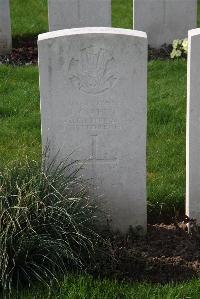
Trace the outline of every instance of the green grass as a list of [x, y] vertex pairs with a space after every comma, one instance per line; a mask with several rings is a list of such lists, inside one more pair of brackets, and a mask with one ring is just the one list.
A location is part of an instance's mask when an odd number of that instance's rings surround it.
[[12, 34], [14, 38], [17, 36], [36, 36], [40, 33], [49, 31], [48, 30], [48, 19], [47, 4], [47, 0], [11, 0], [10, 4], [11, 6], [11, 12], [12, 30]]
[[148, 193], [149, 201], [153, 204], [152, 213], [159, 211], [155, 207], [155, 205], [162, 207], [166, 210], [172, 212], [172, 208], [180, 209], [184, 209], [185, 185], [185, 128], [186, 124], [185, 120], [186, 108], [186, 61], [182, 60], [177, 60], [173, 61], [153, 61], [149, 63], [148, 101], [148, 146], [147, 150], [148, 156]]
[[133, 14], [132, 7], [133, 0], [112, 0], [112, 26], [114, 27], [129, 28], [133, 28], [133, 23], [132, 18]]
[[[183, 209], [185, 193], [185, 139], [186, 85], [186, 61], [181, 60], [177, 61], [153, 61], [148, 64], [148, 145], [147, 149], [148, 161], [148, 196], [151, 215], [158, 213], [162, 207], [170, 213], [175, 208]], [[0, 166], [14, 159], [23, 160], [25, 155], [36, 159], [40, 157], [41, 150], [40, 131], [39, 96], [38, 83], [38, 67], [23, 67], [15, 68], [8, 66], [0, 66], [0, 155]], [[60, 296], [56, 295], [54, 298], [86, 299], [97, 298], [115, 298], [120, 299], [127, 298], [156, 299], [164, 298], [168, 299], [173, 298], [185, 299], [194, 298], [199, 298], [200, 288], [200, 281], [196, 280], [184, 284], [159, 286], [147, 284], [121, 284], [107, 281], [93, 280], [89, 277], [72, 277], [64, 282], [60, 289]], [[37, 36], [37, 34], [48, 31], [47, 0], [11, 0], [12, 31], [14, 38], [18, 36]], [[112, 22], [114, 27], [132, 28], [132, 0], [112, 0]], [[47, 298], [45, 294], [35, 297], [33, 293], [19, 296], [23, 298]], [[198, 0], [199, 7], [198, 12], [198, 24], [200, 24], [200, 0]]]
[[39, 106], [38, 73], [37, 67], [26, 67], [14, 68], [1, 65], [0, 70], [0, 128], [0, 162], [3, 164], [14, 159], [21, 160], [27, 155], [36, 158], [40, 152], [40, 119]]
[[[164, 204], [172, 210], [173, 205], [177, 208], [183, 208], [184, 204], [185, 182], [185, 114], [186, 92], [186, 61], [182, 60], [175, 61], [153, 61], [149, 63], [148, 109], [148, 195], [150, 203], [158, 205]], [[25, 67], [15, 68], [7, 66], [0, 66], [0, 94], [1, 98], [0, 107], [0, 123], [1, 127], [0, 136], [0, 162], [4, 164], [8, 161], [14, 159], [22, 159], [24, 155], [28, 155], [32, 158], [37, 157], [40, 152], [40, 124], [39, 101], [38, 78], [38, 71], [37, 67]], [[155, 211], [160, 212], [154, 206]]]
[[[172, 207], [183, 209], [184, 205], [185, 183], [185, 175], [184, 171], [185, 159], [185, 112], [186, 90], [186, 61], [154, 61], [149, 64], [148, 115], [148, 196], [149, 200], [153, 205], [151, 210], [159, 212], [155, 205], [161, 206]], [[0, 92], [3, 100], [0, 105], [1, 140], [0, 145], [1, 162], [4, 163], [9, 160], [15, 158], [22, 158], [26, 153], [32, 157], [34, 153], [38, 155], [40, 151], [40, 130], [39, 107], [38, 72], [36, 67], [17, 68], [5, 67], [1, 67], [0, 72], [0, 76], [5, 79], [0, 81]], [[43, 32], [47, 30], [47, 0], [28, 1], [26, 0], [11, 0], [11, 6], [13, 30], [14, 36], [25, 35], [35, 35], [39, 32]], [[113, 22], [113, 26], [131, 28], [132, 24], [132, 0], [120, 1], [122, 0], [112, 0]]]
[[[167, 284], [163, 286], [161, 285], [153, 285], [145, 283], [142, 284], [138, 283], [129, 284], [123, 283], [112, 282], [108, 280], [95, 280], [88, 276], [71, 276], [66, 278], [59, 289], [60, 290], [54, 289], [54, 294], [51, 294], [51, 299], [110, 299], [192, 299], [199, 299], [200, 289], [200, 280], [194, 280], [190, 282], [182, 284]], [[22, 293], [20, 293], [20, 299], [33, 299], [31, 298], [43, 299], [48, 298], [48, 291], [44, 292], [39, 289], [35, 289], [33, 292], [25, 291]], [[14, 296], [13, 299], [17, 297]]]
[[[26, 36], [36, 36], [40, 33], [48, 31], [48, 15], [47, 0], [38, 0], [34, 1], [30, 0], [11, 0], [11, 11], [12, 27], [12, 31], [13, 37]], [[114, 27], [131, 28], [132, 26], [132, 0], [112, 0], [112, 22]]]
[[[11, 9], [12, 29], [12, 33], [14, 38], [18, 36], [36, 36], [40, 33], [48, 31], [48, 17], [47, 0], [11, 0]], [[112, 0], [112, 23], [113, 27], [132, 28], [133, 21], [132, 20], [132, 6], [133, 0]], [[200, 25], [200, 0], [198, 0], [198, 14], [197, 18], [198, 26]]]

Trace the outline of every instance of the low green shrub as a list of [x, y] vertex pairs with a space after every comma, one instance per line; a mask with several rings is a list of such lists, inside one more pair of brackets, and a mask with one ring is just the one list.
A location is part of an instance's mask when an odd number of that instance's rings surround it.
[[8, 290], [12, 291], [13, 287], [18, 289], [22, 286], [31, 286], [33, 282], [38, 281], [47, 284], [70, 269], [78, 269], [85, 268], [87, 263], [91, 263], [95, 246], [98, 244], [99, 237], [97, 230], [99, 215], [99, 210], [96, 204], [87, 195], [88, 191], [85, 183], [79, 174], [79, 169], [76, 169], [75, 165], [66, 161], [57, 165], [54, 160], [48, 167], [41, 167], [41, 163], [33, 161], [26, 161], [26, 163], [19, 163], [10, 166], [0, 172], [0, 285], [3, 290]]
[[170, 56], [172, 59], [177, 58], [183, 57], [187, 57], [188, 49], [188, 42], [187, 38], [179, 40], [174, 40], [172, 46], [173, 48], [171, 53]]

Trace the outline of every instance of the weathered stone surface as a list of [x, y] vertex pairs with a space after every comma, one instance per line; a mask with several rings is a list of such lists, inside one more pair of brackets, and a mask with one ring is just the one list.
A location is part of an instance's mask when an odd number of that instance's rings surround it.
[[73, 152], [73, 160], [85, 161], [83, 175], [93, 183], [92, 194], [104, 200], [111, 215], [111, 224], [114, 229], [118, 229], [124, 232], [128, 230], [129, 226], [146, 228], [146, 124], [147, 70], [147, 39], [145, 33], [131, 30], [104, 28], [81, 28], [47, 33], [38, 36], [40, 80], [42, 127], [42, 137], [43, 147], [50, 142], [50, 156], [53, 157], [59, 152], [61, 160]]
[[111, 0], [48, 0], [49, 20], [49, 30], [51, 31], [63, 29], [82, 27], [93, 27], [91, 26], [100, 27], [111, 27]]
[[9, 4], [9, 0], [0, 0], [0, 55], [8, 53], [11, 49], [12, 45], [11, 28], [10, 13]]
[[182, 39], [187, 37], [188, 31], [189, 30], [197, 27], [197, 0], [133, 0], [133, 19], [134, 29], [139, 30], [145, 31], [147, 34], [149, 45], [154, 48], [158, 48], [164, 44], [170, 44], [176, 39]]
[[200, 66], [200, 29], [195, 29], [190, 31], [189, 32], [188, 41], [189, 45], [188, 54], [188, 78], [187, 109], [187, 130], [186, 153], [186, 214], [191, 218], [197, 219], [200, 225], [200, 78], [199, 74]]

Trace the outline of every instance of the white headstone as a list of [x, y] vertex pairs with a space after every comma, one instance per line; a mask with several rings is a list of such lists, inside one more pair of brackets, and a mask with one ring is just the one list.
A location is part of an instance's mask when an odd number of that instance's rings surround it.
[[172, 44], [173, 40], [178, 39], [183, 39], [187, 37], [188, 30], [196, 28], [197, 24], [197, 0], [133, 0], [133, 19], [134, 29], [139, 30], [145, 31], [147, 34], [149, 45], [154, 48], [158, 48], [164, 44]]
[[9, 4], [9, 0], [0, 0], [0, 55], [8, 53], [11, 49], [12, 45], [11, 28], [10, 13]]
[[147, 64], [147, 39], [145, 33], [131, 30], [106, 28], [81, 28], [79, 29], [71, 29], [48, 33], [40, 35], [38, 43], [39, 49], [40, 88], [41, 98], [42, 132], [43, 148], [48, 142], [50, 146], [50, 157], [53, 158], [58, 152], [62, 160], [73, 151], [73, 160], [85, 161], [83, 173], [85, 178], [93, 180], [93, 194], [98, 197], [102, 196], [111, 214], [111, 224], [113, 228], [124, 232], [128, 230], [129, 226], [135, 227], [140, 225], [145, 231], [146, 227], [146, 130]]
[[200, 29], [195, 29], [190, 31], [189, 30], [188, 41], [188, 67], [187, 74], [188, 78], [187, 105], [187, 129], [186, 152], [186, 213], [189, 217], [197, 220], [200, 225], [200, 77], [199, 73], [200, 67]]
[[49, 31], [72, 28], [83, 27], [111, 27], [111, 0], [48, 0], [49, 22]]

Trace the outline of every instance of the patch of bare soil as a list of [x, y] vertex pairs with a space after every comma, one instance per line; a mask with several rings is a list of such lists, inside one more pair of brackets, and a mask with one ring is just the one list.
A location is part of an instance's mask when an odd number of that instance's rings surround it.
[[154, 49], [150, 47], [148, 49], [148, 59], [149, 61], [154, 60], [161, 60], [172, 59], [170, 58], [170, 54], [172, 51], [172, 45], [164, 45], [159, 49]]
[[139, 237], [129, 234], [125, 237], [118, 235], [117, 234], [111, 237], [109, 245], [109, 255], [100, 260], [96, 270], [96, 274], [121, 280], [132, 281], [144, 281], [156, 283], [178, 282], [188, 280], [200, 276], [200, 229], [193, 225], [191, 225], [191, 234], [188, 234], [187, 230], [187, 226], [184, 222], [178, 225], [176, 224], [167, 225], [163, 224], [148, 225], [148, 231], [146, 237]]
[[37, 38], [28, 37], [24, 38], [19, 38], [13, 41], [13, 47], [12, 52], [6, 55], [0, 55], [0, 64], [7, 64], [16, 66], [27, 65], [34, 65], [38, 63], [38, 55], [37, 42]]
[[[20, 37], [13, 40], [13, 48], [12, 52], [6, 55], [0, 55], [0, 64], [7, 64], [19, 66], [22, 65], [33, 65], [37, 64], [38, 60], [37, 38], [37, 37]], [[155, 60], [160, 59], [158, 60], [170, 59], [170, 55], [172, 48], [172, 46], [168, 46], [164, 45], [159, 49], [155, 49], [149, 48], [148, 53], [148, 59], [151, 60]]]

